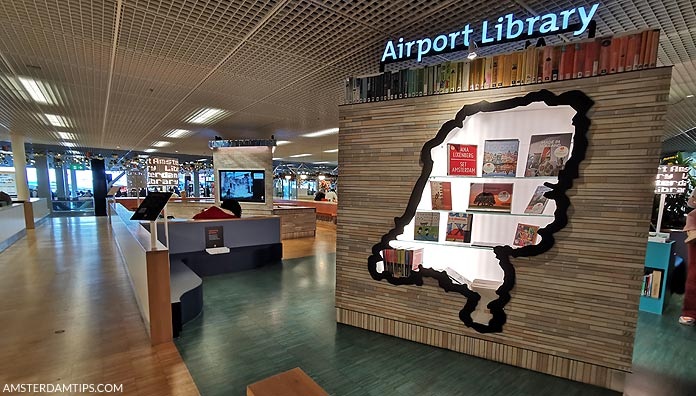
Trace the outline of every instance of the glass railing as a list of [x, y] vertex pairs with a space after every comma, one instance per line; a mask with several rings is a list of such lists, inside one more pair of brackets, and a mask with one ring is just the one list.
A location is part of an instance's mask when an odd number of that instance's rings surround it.
[[84, 198], [73, 200], [65, 199], [55, 200], [51, 201], [53, 212], [62, 213], [74, 212], [82, 214], [87, 213], [94, 213], [94, 202], [93, 198]]

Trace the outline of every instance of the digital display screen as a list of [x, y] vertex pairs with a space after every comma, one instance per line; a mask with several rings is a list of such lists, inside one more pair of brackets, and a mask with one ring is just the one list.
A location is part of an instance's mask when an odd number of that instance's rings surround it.
[[219, 170], [220, 184], [220, 200], [231, 199], [235, 199], [241, 202], [254, 202], [265, 203], [265, 174], [263, 170]]

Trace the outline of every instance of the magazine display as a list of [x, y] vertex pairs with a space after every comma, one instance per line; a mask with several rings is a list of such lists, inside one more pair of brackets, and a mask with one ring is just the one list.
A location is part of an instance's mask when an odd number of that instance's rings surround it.
[[543, 195], [547, 192], [552, 190], [550, 188], [542, 185], [537, 187], [526, 208], [524, 212], [526, 214], [543, 214], [543, 213], [548, 202], [548, 198]]
[[548, 176], [558, 176], [560, 170], [562, 169], [570, 154], [570, 146], [572, 137], [572, 133], [565, 133], [561, 134], [533, 135], [530, 140], [530, 144], [525, 173], [525, 177]]
[[484, 146], [483, 167], [482, 165], [483, 176], [492, 176], [515, 177], [517, 165], [519, 145], [519, 140], [515, 139], [510, 139], [506, 140], [486, 140]]
[[439, 229], [440, 213], [436, 212], [416, 212], [414, 228], [414, 240], [419, 241], [430, 241], [437, 242], [438, 240]]
[[470, 187], [469, 210], [484, 211], [491, 211], [510, 212], [511, 208], [513, 192], [513, 183], [472, 183]]

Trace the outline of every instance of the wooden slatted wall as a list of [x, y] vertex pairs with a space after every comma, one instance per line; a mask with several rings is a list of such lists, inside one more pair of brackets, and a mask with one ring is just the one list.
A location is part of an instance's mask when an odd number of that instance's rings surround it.
[[[345, 106], [340, 107], [339, 159], [341, 176], [337, 229], [336, 308], [338, 322], [616, 390], [622, 390], [625, 373], [630, 371], [648, 229], [653, 198], [654, 178], [658, 164], [671, 76], [670, 67], [560, 82]], [[592, 121], [587, 158], [580, 166], [580, 177], [568, 193], [572, 203], [569, 225], [556, 235], [556, 244], [552, 250], [538, 257], [513, 259], [517, 274], [517, 282], [506, 310], [508, 317], [503, 333], [483, 335], [468, 328], [457, 317], [466, 299], [457, 293], [445, 293], [431, 278], [422, 286], [395, 286], [373, 280], [366, 269], [371, 247], [394, 225], [394, 217], [402, 215], [413, 187], [420, 173], [419, 153], [424, 143], [433, 137], [444, 122], [452, 118], [463, 106], [484, 100], [495, 101], [523, 95], [541, 89], [547, 89], [557, 94], [574, 89], [582, 90], [596, 102], [589, 115]]]

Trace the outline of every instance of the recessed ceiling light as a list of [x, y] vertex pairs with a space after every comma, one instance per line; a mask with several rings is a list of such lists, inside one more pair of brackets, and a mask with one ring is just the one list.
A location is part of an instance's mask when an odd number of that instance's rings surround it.
[[276, 160], [282, 160], [282, 158], [278, 157], [279, 158], [274, 157], [274, 158], [271, 159], [275, 161]]
[[288, 157], [294, 158], [305, 157], [313, 155], [308, 153], [304, 153], [302, 154], [291, 155]]
[[332, 128], [330, 129], [322, 130], [302, 135], [302, 136], [311, 138], [314, 137], [319, 137], [338, 133], [339, 132], [339, 128]]
[[178, 153], [180, 151], [176, 150], [175, 149], [175, 153]]
[[291, 143], [290, 141], [280, 140], [278, 141], [276, 141], [276, 145], [280, 146], [281, 145], [289, 144]]
[[29, 78], [23, 77], [19, 77], [19, 81], [24, 87], [34, 101], [44, 104], [55, 104], [51, 98], [46, 86], [39, 81]]
[[212, 108], [204, 108], [196, 112], [186, 119], [186, 121], [195, 124], [205, 124], [210, 123], [219, 119], [223, 117], [225, 113], [224, 110]]
[[156, 149], [152, 148], [147, 148], [149, 149], [145, 149], [144, 152], [150, 153], [158, 151]]
[[120, 146], [116, 146], [117, 150], [118, 149], [122, 148]]
[[62, 116], [51, 114], [44, 114], [50, 125], [57, 127], [69, 127], [69, 124], [66, 118]]
[[205, 158], [201, 158], [203, 159], [198, 159], [197, 162], [204, 162], [208, 160]]
[[315, 164], [329, 164], [329, 162], [327, 161], [321, 161], [317, 162], [312, 162]]
[[56, 132], [60, 139], [65, 140], [77, 140], [75, 134], [64, 132]]
[[171, 138], [183, 138], [195, 134], [195, 132], [190, 130], [180, 129], [174, 129], [164, 133], [164, 137]]
[[61, 142], [61, 146], [62, 145], [66, 147], [76, 147], [77, 145], [76, 143], [70, 142]]
[[156, 141], [151, 144], [152, 147], [164, 147], [172, 145], [172, 143], [167, 141]]
[[690, 95], [686, 95], [686, 98], [691, 98], [695, 96], [692, 94], [688, 94]]
[[329, 149], [331, 150], [326, 150], [323, 152], [328, 153], [335, 153], [339, 151], [339, 149]]

